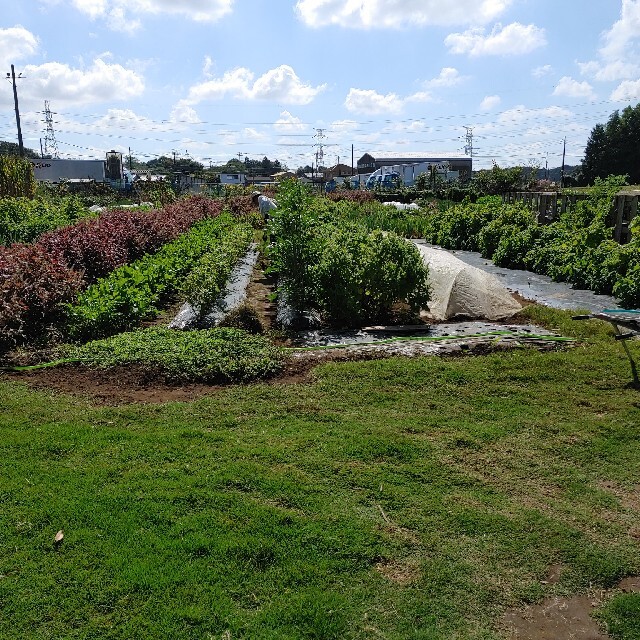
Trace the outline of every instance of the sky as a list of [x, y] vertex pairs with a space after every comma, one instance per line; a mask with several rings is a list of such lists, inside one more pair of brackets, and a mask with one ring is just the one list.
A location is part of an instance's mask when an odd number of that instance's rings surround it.
[[[640, 102], [640, 0], [0, 0], [5, 9], [0, 18], [0, 74], [15, 66], [24, 145], [39, 151], [46, 134], [45, 101], [49, 103], [60, 158], [102, 159], [111, 148], [145, 161], [162, 155], [196, 159], [209, 167], [234, 157], [278, 160], [292, 170], [306, 165], [356, 162], [363, 155], [463, 156], [471, 133], [475, 169], [521, 165], [559, 167], [566, 138], [566, 164], [579, 164], [592, 127], [607, 121], [612, 112]], [[0, 93], [0, 139], [17, 143], [12, 83], [8, 79]]]

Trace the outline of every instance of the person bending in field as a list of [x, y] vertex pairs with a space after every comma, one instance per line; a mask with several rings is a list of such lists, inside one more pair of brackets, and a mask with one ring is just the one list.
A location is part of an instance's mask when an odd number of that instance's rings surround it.
[[252, 195], [252, 199], [254, 204], [258, 206], [261, 215], [266, 224], [269, 218], [269, 212], [277, 208], [277, 204], [274, 200], [263, 195], [260, 192], [256, 191]]

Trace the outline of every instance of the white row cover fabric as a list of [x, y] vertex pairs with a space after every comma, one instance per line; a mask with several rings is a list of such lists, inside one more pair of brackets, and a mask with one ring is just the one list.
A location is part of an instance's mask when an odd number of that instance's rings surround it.
[[519, 311], [522, 307], [496, 277], [482, 270], [467, 264], [447, 251], [439, 248], [415, 243], [429, 269], [429, 279], [431, 291], [431, 298], [429, 302], [429, 315], [436, 320], [443, 320], [459, 317], [474, 319], [502, 320], [510, 317]]

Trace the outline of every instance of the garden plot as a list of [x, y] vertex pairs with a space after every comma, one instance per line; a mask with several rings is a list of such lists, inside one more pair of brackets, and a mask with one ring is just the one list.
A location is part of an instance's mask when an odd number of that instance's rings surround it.
[[197, 309], [189, 302], [184, 303], [177, 314], [168, 325], [170, 329], [182, 329], [209, 328], [217, 325], [229, 311], [237, 307], [247, 299], [247, 289], [259, 255], [256, 244], [252, 243], [247, 252], [235, 265], [219, 296], [209, 309], [201, 310]]

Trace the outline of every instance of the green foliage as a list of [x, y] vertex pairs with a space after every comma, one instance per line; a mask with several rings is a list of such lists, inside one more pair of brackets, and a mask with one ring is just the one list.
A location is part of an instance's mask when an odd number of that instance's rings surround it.
[[315, 261], [315, 233], [318, 222], [311, 209], [312, 195], [308, 187], [296, 180], [284, 181], [278, 190], [278, 208], [270, 212], [268, 232], [274, 241], [268, 252], [271, 269], [286, 278], [286, 287], [290, 302], [295, 308], [304, 309], [312, 297], [312, 284], [309, 272], [311, 266]]
[[359, 208], [354, 202], [319, 199], [312, 202], [305, 187], [294, 182], [285, 186], [278, 196], [278, 207], [268, 225], [274, 241], [269, 253], [272, 269], [279, 274], [289, 302], [297, 309], [311, 308], [320, 309], [333, 324], [357, 325], [368, 320], [378, 320], [388, 315], [394, 303], [405, 303], [415, 312], [425, 305], [428, 298], [427, 271], [418, 251], [408, 242], [394, 234], [368, 230], [367, 226], [359, 222], [349, 220], [349, 211]]
[[501, 267], [526, 269], [549, 276], [555, 280], [570, 282], [578, 287], [617, 296], [622, 304], [629, 308], [640, 306], [640, 223], [637, 218], [631, 226], [632, 239], [628, 245], [621, 245], [614, 241], [611, 211], [614, 196], [625, 183], [623, 176], [611, 176], [604, 180], [597, 177], [586, 198], [579, 201], [562, 213], [559, 219], [548, 225], [538, 225], [532, 212], [523, 204], [505, 205], [499, 197], [481, 198], [474, 204], [468, 200], [454, 207], [431, 210], [422, 226], [425, 239], [448, 249], [477, 250]]
[[59, 350], [64, 357], [78, 359], [86, 365], [103, 368], [117, 366], [140, 365], [154, 372], [158, 372], [172, 382], [191, 382], [195, 381], [211, 383], [245, 382], [268, 377], [280, 371], [285, 359], [284, 352], [270, 343], [266, 338], [250, 334], [243, 330], [231, 328], [218, 328], [196, 331], [179, 331], [162, 328], [150, 328], [133, 332], [120, 334], [111, 338], [90, 342], [82, 346], [67, 345]]
[[606, 604], [602, 611], [598, 612], [598, 617], [606, 623], [609, 636], [614, 640], [640, 640], [640, 593], [619, 593], [611, 601]]
[[499, 197], [486, 197], [481, 199], [473, 206], [468, 199], [461, 205], [454, 206], [443, 210], [434, 210], [430, 217], [425, 236], [429, 241], [448, 249], [479, 250], [478, 240], [480, 231], [492, 220], [499, 215], [500, 210], [503, 206]]
[[611, 174], [627, 175], [632, 185], [640, 183], [640, 166], [638, 162], [638, 148], [640, 148], [640, 103], [634, 107], [628, 106], [621, 113], [617, 110], [612, 113], [606, 125], [598, 124], [593, 129], [587, 142], [582, 168], [583, 179], [589, 184], [593, 184], [596, 178], [605, 178]]
[[198, 312], [200, 316], [206, 313], [219, 297], [224, 288], [234, 266], [246, 251], [253, 236], [253, 228], [247, 225], [236, 225], [231, 232], [224, 234], [216, 245], [211, 248], [191, 271], [179, 288], [185, 298]]
[[242, 329], [253, 334], [260, 334], [264, 333], [264, 326], [255, 308], [248, 303], [244, 302], [227, 312], [218, 325], [220, 327], [228, 327]]
[[472, 189], [479, 195], [500, 195], [506, 192], [517, 190], [523, 187], [523, 168], [519, 166], [507, 168], [500, 168], [494, 161], [491, 169], [478, 171], [472, 181]]
[[[303, 639], [482, 640], [497, 638], [505, 609], [522, 607], [529, 599], [575, 595], [608, 587], [615, 578], [639, 573], [638, 541], [632, 535], [640, 453], [637, 391], [629, 388], [629, 362], [611, 336], [608, 322], [571, 322], [569, 313], [538, 307], [548, 324], [585, 339], [579, 348], [546, 353], [525, 349], [469, 358], [402, 358], [322, 364], [304, 384], [261, 384], [207, 389], [197, 401], [108, 405], [49, 390], [37, 390], [4, 374], [0, 380], [0, 541], [1, 639], [60, 638], [71, 640]], [[637, 640], [637, 597], [609, 591], [611, 611], [602, 616], [619, 640]], [[192, 358], [209, 346], [209, 333], [146, 337], [155, 351]], [[547, 580], [552, 566], [562, 566], [558, 585]], [[146, 373], [140, 364], [129, 367], [143, 385]], [[183, 339], [203, 341], [178, 349], [174, 343]], [[64, 528], [64, 541], [55, 547], [52, 537]], [[64, 367], [56, 376], [73, 376], [73, 367]], [[597, 329], [601, 337], [582, 334]]]
[[16, 242], [28, 243], [33, 241], [45, 232], [74, 223], [81, 219], [93, 215], [85, 209], [80, 199], [76, 196], [67, 196], [56, 201], [46, 198], [39, 197], [34, 199], [24, 198], [6, 198], [0, 199], [0, 244], [7, 245]]
[[[20, 156], [20, 146], [16, 143], [4, 141], [0, 141], [0, 155], [11, 156]], [[27, 147], [23, 147], [24, 154], [25, 158], [40, 159], [41, 154], [33, 149]]]
[[10, 156], [0, 155], [0, 198], [11, 197], [23, 197], [30, 198], [35, 195], [36, 184], [33, 167], [31, 163], [28, 159], [17, 156]]
[[[221, 254], [218, 250], [224, 238], [236, 235], [243, 240], [245, 249], [251, 234], [246, 226], [236, 226], [229, 214], [223, 214], [213, 219], [206, 219], [194, 225], [191, 230], [174, 241], [163, 246], [157, 253], [148, 255], [133, 263], [119, 267], [108, 276], [99, 280], [79, 295], [76, 304], [67, 306], [68, 334], [71, 339], [78, 340], [107, 335], [134, 327], [143, 319], [155, 316], [158, 303], [180, 290], [182, 280], [203, 261], [205, 266], [201, 270], [199, 278], [190, 283], [189, 290], [196, 300], [204, 300], [207, 294], [198, 288], [207, 285], [207, 275], [214, 279], [221, 273], [218, 260], [224, 259], [230, 262], [233, 256], [228, 251]], [[215, 259], [207, 260], [209, 252], [214, 252]]]

